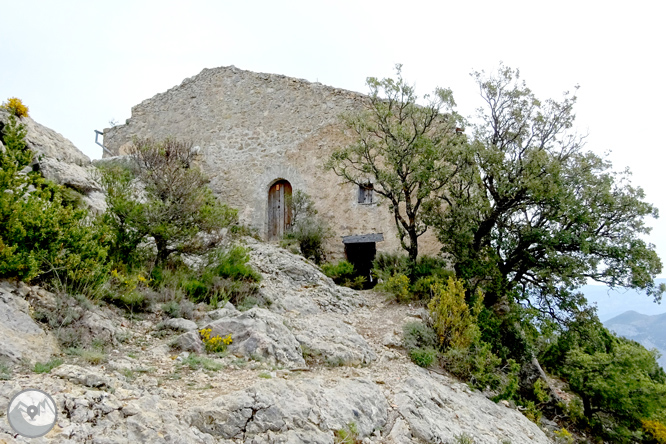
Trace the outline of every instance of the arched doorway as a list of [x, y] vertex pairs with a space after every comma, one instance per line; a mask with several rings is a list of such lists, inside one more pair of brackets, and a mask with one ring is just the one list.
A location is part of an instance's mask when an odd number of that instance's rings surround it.
[[268, 240], [276, 240], [282, 238], [291, 223], [291, 209], [288, 204], [288, 200], [292, 193], [292, 185], [286, 180], [281, 180], [276, 182], [270, 187], [268, 195]]

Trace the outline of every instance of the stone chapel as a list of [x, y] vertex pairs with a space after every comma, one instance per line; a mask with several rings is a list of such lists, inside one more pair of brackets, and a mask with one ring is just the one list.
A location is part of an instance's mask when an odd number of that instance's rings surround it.
[[[393, 215], [373, 191], [370, 177], [366, 188], [346, 183], [334, 173], [323, 168], [333, 151], [348, 144], [351, 139], [339, 119], [340, 114], [361, 108], [366, 95], [280, 75], [250, 72], [230, 66], [204, 70], [196, 76], [184, 80], [180, 85], [146, 100], [132, 108], [131, 118], [124, 124], [104, 129], [104, 146], [113, 155], [123, 155], [134, 137], [151, 137], [158, 140], [170, 137], [190, 141], [200, 148], [202, 169], [211, 178], [210, 187], [224, 202], [238, 209], [241, 222], [255, 228], [265, 240], [279, 240], [291, 222], [291, 216], [285, 202], [286, 197], [296, 190], [302, 190], [313, 198], [319, 216], [326, 219], [335, 234], [326, 246], [331, 258], [347, 257], [351, 262], [366, 261], [378, 251], [401, 252]], [[424, 254], [435, 254], [439, 250], [435, 242], [423, 242], [419, 250]]]

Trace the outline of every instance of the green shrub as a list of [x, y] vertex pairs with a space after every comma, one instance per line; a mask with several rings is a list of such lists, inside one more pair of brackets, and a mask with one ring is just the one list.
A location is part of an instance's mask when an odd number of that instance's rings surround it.
[[3, 103], [0, 107], [10, 112], [14, 116], [19, 117], [28, 117], [28, 107], [24, 105], [20, 99], [13, 96]]
[[576, 348], [568, 352], [561, 372], [566, 378], [572, 391], [581, 397], [584, 407], [584, 415], [596, 432], [615, 442], [628, 442], [632, 440], [632, 436], [640, 431], [642, 419], [659, 419], [666, 409], [666, 374], [656, 361], [654, 351], [649, 351], [634, 341], [615, 337], [611, 350], [588, 353], [582, 348]]
[[107, 288], [103, 298], [107, 301], [131, 312], [131, 313], [143, 311], [148, 307], [149, 302], [142, 290], [147, 290], [150, 281], [138, 270], [125, 274], [121, 271], [115, 269], [111, 271], [111, 276], [107, 284]]
[[189, 366], [190, 369], [195, 370], [202, 368], [209, 371], [218, 371], [223, 368], [223, 364], [210, 358], [205, 357], [201, 357], [194, 354], [191, 354], [181, 362], [183, 366]]
[[443, 259], [426, 256], [419, 257], [415, 264], [412, 264], [408, 257], [400, 254], [394, 254], [379, 252], [373, 262], [373, 273], [380, 279], [384, 281], [397, 274], [407, 275], [412, 277], [413, 283], [422, 278], [430, 277], [445, 281], [450, 277], [454, 277], [454, 272], [448, 269], [448, 263]]
[[83, 350], [80, 356], [84, 360], [88, 363], [94, 365], [99, 365], [107, 361], [107, 355], [103, 351], [97, 350]]
[[35, 363], [33, 370], [36, 373], [48, 373], [54, 368], [59, 366], [63, 363], [63, 359], [55, 358], [45, 363], [38, 363], [40, 362]]
[[475, 343], [470, 346], [465, 348], [461, 347], [452, 347], [446, 350], [442, 356], [442, 360], [445, 366], [451, 373], [464, 380], [469, 382], [472, 386], [481, 389], [496, 389], [500, 386], [501, 378], [498, 372], [501, 359], [494, 355], [489, 344], [479, 343]]
[[409, 277], [403, 274], [397, 274], [392, 276], [386, 281], [378, 285], [378, 289], [386, 292], [393, 296], [398, 302], [407, 302], [411, 300], [410, 283]]
[[336, 263], [326, 263], [321, 265], [321, 268], [325, 275], [329, 277], [339, 284], [345, 279], [353, 278], [355, 271], [353, 264], [345, 260], [342, 260]]
[[434, 327], [439, 337], [441, 346], [445, 348], [452, 347], [462, 349], [468, 348], [480, 333], [477, 323], [478, 314], [482, 311], [482, 294], [477, 295], [475, 304], [471, 311], [465, 300], [465, 293], [463, 282], [450, 277], [446, 286], [439, 284], [433, 286], [434, 295], [428, 306], [434, 322]]
[[336, 263], [327, 263], [321, 265], [322, 271], [338, 285], [346, 286], [347, 287], [360, 290], [364, 288], [367, 280], [364, 276], [357, 276], [355, 268], [349, 261], [342, 260]]
[[453, 440], [450, 444], [475, 444], [475, 440], [474, 440], [473, 436], [470, 435], [466, 433], [463, 433], [459, 435], [455, 435]]
[[309, 195], [300, 190], [296, 190], [292, 195], [287, 197], [287, 205], [290, 207], [292, 215], [292, 223], [284, 237], [298, 241], [301, 254], [305, 257], [312, 260], [317, 264], [321, 264], [325, 257], [324, 245], [326, 241], [331, 235], [331, 230], [327, 223], [317, 216], [317, 212], [314, 207], [314, 203]]
[[433, 329], [422, 322], [418, 321], [406, 323], [403, 327], [403, 343], [406, 349], [410, 351], [413, 349], [424, 347], [425, 348], [435, 348], [438, 344], [438, 338], [436, 333]]
[[191, 269], [181, 262], [172, 261], [169, 265], [154, 267], [151, 273], [151, 287], [160, 293], [173, 294], [173, 298], [176, 302], [180, 301], [178, 308], [172, 301], [163, 307], [164, 312], [172, 316], [185, 308], [180, 297], [184, 296], [195, 302], [203, 302], [215, 307], [222, 305], [229, 301], [239, 308], [252, 306], [261, 303], [269, 304], [271, 302], [261, 300], [255, 297], [258, 289], [257, 283], [261, 280], [261, 275], [248, 264], [249, 260], [248, 250], [240, 246], [236, 246], [226, 250], [220, 249], [209, 252], [205, 264], [197, 269]]
[[230, 334], [224, 337], [217, 336], [211, 337], [210, 334], [212, 330], [210, 329], [203, 329], [199, 331], [203, 343], [208, 353], [222, 353], [226, 350], [227, 346], [233, 342], [232, 338]]
[[439, 277], [435, 276], [424, 276], [418, 278], [411, 286], [411, 294], [413, 299], [418, 300], [425, 301], [429, 301], [434, 295], [433, 286], [437, 284], [442, 285], [446, 283], [446, 281]]
[[204, 275], [231, 279], [236, 281], [257, 282], [261, 282], [261, 275], [257, 272], [248, 264], [249, 260], [248, 250], [239, 246], [235, 246], [228, 250], [218, 250], [213, 256], [213, 266]]
[[12, 370], [10, 366], [2, 362], [0, 362], [0, 381], [5, 380], [10, 380], [12, 376]]
[[409, 275], [410, 270], [410, 265], [409, 258], [406, 256], [398, 254], [394, 254], [379, 252], [373, 262], [373, 274], [379, 279], [385, 282], [391, 277], [397, 274]]
[[362, 440], [360, 439], [357, 424], [351, 421], [344, 429], [334, 430], [334, 444], [361, 444]]
[[1, 130], [5, 149], [0, 152], [0, 278], [14, 278], [53, 286], [58, 290], [95, 296], [108, 275], [107, 253], [108, 247], [106, 226], [90, 218], [86, 210], [77, 209], [64, 203], [63, 198], [67, 193], [65, 189], [45, 180], [37, 173], [19, 174], [32, 160], [33, 154], [25, 145], [26, 129], [13, 115]]
[[556, 442], [559, 444], [574, 444], [574, 439], [570, 432], [565, 428], [560, 429], [554, 432], [554, 433], [556, 437]]
[[412, 264], [406, 255], [379, 253], [373, 263], [373, 273], [381, 283], [379, 288], [394, 295], [398, 302], [429, 301], [433, 295], [432, 287], [436, 284], [445, 284], [449, 277], [454, 277], [455, 273], [447, 268], [447, 263], [442, 259], [424, 256], [419, 258], [416, 263]]
[[181, 300], [173, 299], [166, 303], [162, 304], [162, 310], [168, 317], [173, 318], [178, 318], [193, 319], [194, 305], [190, 300], [185, 298], [179, 299]]
[[196, 301], [201, 301], [205, 300], [209, 292], [209, 287], [205, 284], [195, 279], [187, 280], [182, 283], [182, 288], [187, 295], [191, 298]]
[[433, 348], [417, 348], [410, 350], [409, 355], [413, 363], [425, 368], [429, 367], [434, 361], [437, 356], [437, 351]]

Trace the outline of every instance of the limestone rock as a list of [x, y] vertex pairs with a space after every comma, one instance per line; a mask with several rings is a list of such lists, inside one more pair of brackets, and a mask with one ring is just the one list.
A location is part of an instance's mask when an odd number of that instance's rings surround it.
[[349, 313], [356, 308], [367, 304], [358, 292], [345, 287], [339, 287], [329, 278], [324, 275], [319, 268], [304, 258], [271, 244], [262, 243], [248, 237], [246, 241], [250, 250], [250, 264], [263, 275], [259, 291], [264, 299], [272, 302], [270, 309], [277, 312], [294, 312], [305, 315], [314, 314], [324, 312]]
[[[57, 159], [63, 162], [74, 164], [81, 166], [85, 166], [90, 164], [90, 159], [84, 154], [69, 140], [62, 135], [51, 129], [38, 123], [29, 117], [22, 117], [19, 122], [25, 125], [27, 130], [26, 141], [27, 147], [33, 151], [37, 160], [41, 157], [48, 158]], [[0, 122], [6, 123], [9, 117], [9, 112], [0, 108]]]
[[108, 377], [99, 372], [89, 368], [84, 368], [76, 365], [64, 364], [52, 370], [52, 374], [77, 384], [89, 387], [112, 387], [116, 384]]
[[190, 331], [177, 337], [174, 342], [174, 347], [178, 348], [179, 350], [199, 353], [203, 353], [205, 349], [202, 341], [198, 332], [196, 331]]
[[181, 318], [171, 318], [173, 319], [168, 319], [164, 321], [160, 324], [162, 328], [166, 328], [177, 331], [181, 331], [185, 332], [197, 330], [198, 328], [196, 323], [190, 320], [185, 319]]
[[513, 444], [530, 444], [541, 443], [546, 444], [550, 442], [541, 429], [518, 412], [494, 403], [478, 393], [472, 393], [465, 384], [458, 383], [439, 375], [430, 373], [423, 369], [413, 367], [408, 377], [404, 380], [394, 398], [401, 416], [407, 421], [413, 436], [426, 442], [446, 442], [464, 433], [473, 437], [477, 444], [494, 444], [503, 439], [508, 439]]
[[302, 355], [300, 345], [292, 333], [284, 324], [284, 318], [263, 308], [256, 307], [235, 316], [224, 317], [210, 323], [203, 328], [211, 329], [210, 337], [218, 336], [225, 337], [231, 333], [233, 342], [228, 348], [229, 353], [252, 358], [262, 358], [274, 363], [278, 363], [288, 366], [303, 366], [305, 362]]
[[55, 354], [60, 351], [56, 341], [51, 334], [44, 331], [32, 318], [30, 314], [30, 307], [24, 297], [28, 290], [27, 286], [21, 283], [18, 287], [8, 281], [0, 281], [0, 339], [0, 359], [7, 360], [13, 363], [17, 363], [24, 359], [33, 362], [46, 362]]
[[[27, 128], [26, 143], [27, 147], [34, 153], [33, 163], [30, 169], [38, 170], [47, 179], [61, 185], [67, 186], [81, 193], [83, 202], [94, 212], [98, 214], [103, 213], [106, 209], [105, 195], [100, 185], [93, 177], [95, 173], [94, 169], [89, 158], [75, 147], [73, 143], [60, 134], [36, 122], [27, 116], [19, 120]], [[9, 114], [6, 110], [0, 109], [0, 126], [8, 121]]]
[[94, 191], [100, 192], [102, 188], [91, 176], [92, 173], [90, 169], [72, 163], [68, 163], [52, 158], [46, 158], [39, 161], [39, 170], [45, 178], [59, 184], [68, 186], [84, 194]]
[[87, 206], [90, 210], [97, 214], [102, 214], [106, 211], [107, 207], [106, 200], [106, 194], [102, 192], [96, 191], [90, 191], [82, 196], [82, 200]]
[[228, 301], [225, 306], [221, 308], [207, 312], [207, 316], [211, 321], [230, 316], [236, 316], [241, 313], [234, 307], [235, 306]]
[[216, 398], [208, 405], [195, 408], [190, 417], [190, 423], [205, 433], [229, 439], [242, 439], [246, 442], [302, 442], [333, 443], [333, 431], [346, 428], [351, 422], [356, 424], [360, 436], [367, 436], [386, 425], [388, 405], [384, 396], [376, 385], [366, 380], [343, 380], [332, 383], [318, 379], [307, 379], [290, 382], [277, 379], [260, 383], [241, 392], [236, 392]]
[[311, 316], [294, 318], [291, 322], [296, 338], [300, 343], [305, 355], [305, 350], [318, 360], [329, 365], [345, 365], [356, 366], [369, 364], [376, 359], [376, 355], [365, 339], [361, 336], [350, 326], [341, 321], [340, 317], [327, 314], [322, 314]]

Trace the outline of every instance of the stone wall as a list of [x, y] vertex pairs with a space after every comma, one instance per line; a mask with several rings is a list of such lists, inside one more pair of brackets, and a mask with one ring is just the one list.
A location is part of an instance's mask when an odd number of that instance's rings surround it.
[[[243, 71], [232, 66], [204, 70], [196, 76], [183, 81], [180, 85], [146, 100], [132, 109], [132, 116], [125, 124], [104, 130], [104, 143], [113, 154], [123, 154], [134, 136], [162, 139], [168, 136], [191, 141], [202, 149], [202, 168], [211, 178], [210, 186], [225, 202], [238, 209], [242, 221], [258, 229], [264, 236], [267, 232], [267, 198], [270, 185], [283, 178], [291, 183], [294, 190], [302, 190], [313, 197], [320, 216], [329, 221], [335, 234], [328, 249], [338, 258], [344, 251], [340, 236], [371, 233], [384, 233], [385, 241], [377, 244], [378, 251], [401, 251], [394, 223], [386, 203], [358, 204], [357, 186], [342, 183], [340, 178], [322, 167], [332, 152], [350, 141], [339, 121], [339, 114], [359, 108], [367, 97], [361, 94], [284, 76]], [[421, 249], [423, 253], [434, 254], [439, 249], [432, 239], [424, 241]]]

